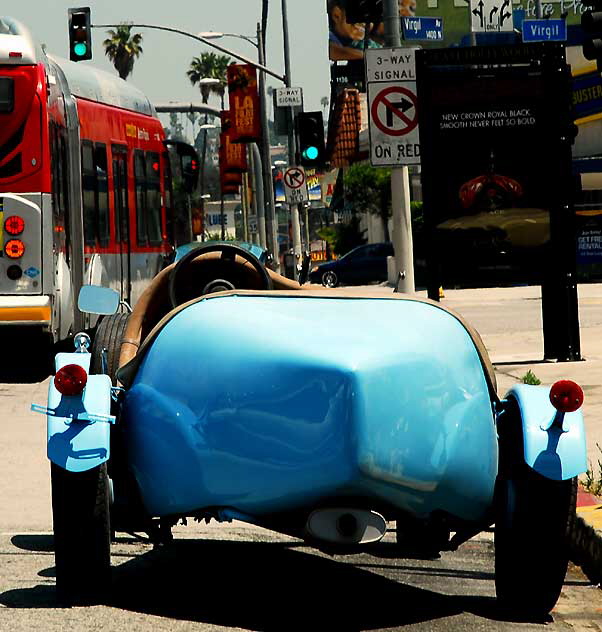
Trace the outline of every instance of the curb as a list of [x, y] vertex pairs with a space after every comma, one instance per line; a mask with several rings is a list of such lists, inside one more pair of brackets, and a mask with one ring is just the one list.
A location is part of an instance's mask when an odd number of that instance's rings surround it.
[[571, 561], [581, 567], [582, 571], [593, 584], [602, 585], [602, 532], [596, 530], [597, 525], [602, 524], [602, 500], [585, 492], [580, 488], [578, 493], [576, 518], [571, 531]]

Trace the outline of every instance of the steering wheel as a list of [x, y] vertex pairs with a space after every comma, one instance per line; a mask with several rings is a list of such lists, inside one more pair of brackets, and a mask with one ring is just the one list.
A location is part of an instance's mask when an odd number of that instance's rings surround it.
[[230, 290], [243, 287], [240, 283], [243, 279], [240, 273], [244, 271], [241, 265], [235, 262], [236, 256], [240, 257], [250, 264], [257, 273], [261, 283], [261, 290], [272, 290], [272, 281], [266, 269], [258, 259], [249, 251], [237, 245], [226, 242], [218, 242], [194, 248], [180, 259], [170, 274], [169, 285], [169, 297], [173, 308], [183, 303], [181, 282], [191, 271], [191, 263], [201, 255], [213, 252], [221, 252], [221, 258], [217, 259], [213, 263], [224, 262], [223, 271], [219, 269], [219, 277], [212, 276], [201, 280], [203, 285], [201, 295]]

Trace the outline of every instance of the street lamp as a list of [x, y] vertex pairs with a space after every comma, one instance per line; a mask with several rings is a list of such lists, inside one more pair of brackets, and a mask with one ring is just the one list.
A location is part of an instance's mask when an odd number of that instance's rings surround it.
[[207, 32], [202, 32], [198, 33], [198, 36], [208, 40], [213, 39], [219, 39], [223, 37], [234, 37], [245, 40], [252, 44], [258, 48], [259, 46], [256, 36], [248, 36], [240, 34], [232, 33], [228, 33], [209, 31]]
[[[233, 37], [244, 40], [255, 46], [258, 52], [259, 72], [259, 92], [261, 116], [262, 138], [260, 155], [265, 204], [265, 209], [260, 209], [263, 219], [258, 215], [258, 221], [260, 225], [267, 219], [269, 237], [267, 241], [272, 246], [274, 261], [278, 272], [279, 262], [278, 229], [277, 218], [274, 203], [274, 194], [270, 163], [270, 145], [267, 109], [265, 73], [263, 69], [265, 62], [265, 51], [261, 26], [258, 22], [256, 36], [251, 36], [234, 33], [229, 33], [210, 31], [198, 33], [199, 37], [205, 40], [213, 40], [225, 37]], [[260, 228], [260, 244], [263, 248], [267, 243], [261, 243], [264, 231]]]

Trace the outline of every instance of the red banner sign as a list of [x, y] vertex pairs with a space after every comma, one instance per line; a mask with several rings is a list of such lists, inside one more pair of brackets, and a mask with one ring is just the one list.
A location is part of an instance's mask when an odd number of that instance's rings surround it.
[[261, 136], [259, 101], [256, 70], [253, 66], [242, 64], [232, 64], [227, 68], [227, 72], [232, 131], [232, 143], [260, 142]]
[[244, 145], [232, 142], [231, 131], [232, 131], [230, 111], [222, 111], [221, 118], [222, 131], [220, 135], [220, 148], [219, 152], [220, 174], [231, 173], [242, 173], [247, 171], [246, 147]]

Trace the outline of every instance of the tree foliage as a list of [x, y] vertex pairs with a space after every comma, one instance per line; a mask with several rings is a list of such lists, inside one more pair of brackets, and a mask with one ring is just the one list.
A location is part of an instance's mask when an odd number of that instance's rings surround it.
[[324, 226], [317, 231], [317, 235], [322, 239], [328, 243], [333, 253], [338, 256], [342, 256], [357, 246], [365, 244], [366, 240], [363, 236], [364, 231], [360, 230], [360, 217], [357, 215], [352, 215], [350, 222], [343, 222], [328, 226]]
[[[198, 83], [202, 98], [203, 103], [207, 103], [211, 94], [215, 94], [223, 100], [227, 83], [227, 68], [230, 63], [231, 58], [225, 55], [220, 55], [204, 52], [198, 57], [194, 57], [190, 63], [190, 67], [186, 74], [193, 86]], [[205, 78], [216, 79], [220, 82], [214, 85], [206, 85], [199, 82]]]
[[117, 26], [115, 30], [112, 29], [108, 31], [109, 37], [103, 41], [106, 56], [111, 60], [120, 77], [125, 80], [132, 73], [135, 61], [143, 52], [141, 45], [143, 37], [141, 33], [131, 34], [132, 26], [124, 23]]
[[382, 222], [385, 237], [385, 241], [390, 241], [388, 226], [388, 220], [391, 215], [391, 170], [384, 168], [375, 168], [366, 163], [356, 163], [346, 169], [344, 176], [345, 200], [346, 206], [350, 207], [357, 213], [367, 212], [379, 216]]

